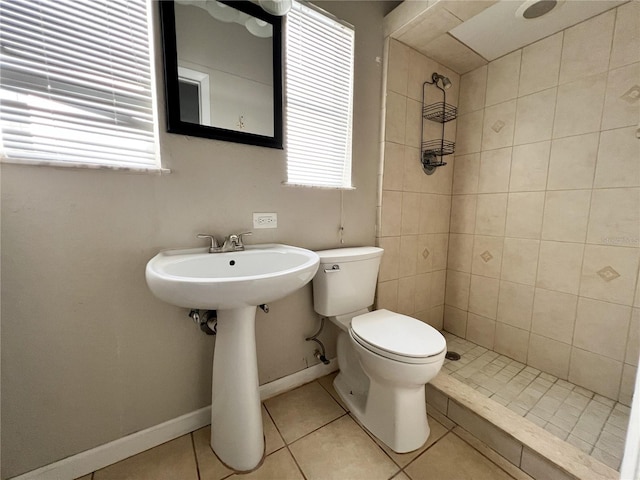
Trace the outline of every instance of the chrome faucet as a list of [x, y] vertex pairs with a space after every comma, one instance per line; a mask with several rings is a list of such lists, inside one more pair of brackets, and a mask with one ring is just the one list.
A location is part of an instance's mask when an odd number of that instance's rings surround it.
[[243, 237], [252, 235], [252, 232], [245, 232], [238, 234], [232, 234], [227, 237], [226, 238], [223, 245], [221, 249], [222, 252], [235, 251], [243, 251], [244, 249]]
[[204, 234], [199, 234], [198, 233], [197, 238], [206, 238], [210, 239], [210, 242], [209, 253], [217, 253], [222, 251], [222, 247], [220, 247], [216, 238], [214, 235]]

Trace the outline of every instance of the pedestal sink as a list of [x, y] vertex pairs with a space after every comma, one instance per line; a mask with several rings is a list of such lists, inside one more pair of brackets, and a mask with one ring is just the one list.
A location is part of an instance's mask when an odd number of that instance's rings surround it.
[[187, 308], [217, 310], [217, 335], [213, 364], [212, 393], [211, 446], [221, 461], [235, 471], [250, 471], [259, 465], [264, 455], [264, 441], [262, 425], [255, 338], [255, 315], [257, 306], [283, 298], [308, 283], [318, 270], [319, 258], [314, 252], [301, 248], [278, 244], [248, 245], [244, 251], [217, 253], [211, 253], [205, 248], [162, 251], [149, 261], [146, 268], [146, 281], [154, 295], [170, 304]]

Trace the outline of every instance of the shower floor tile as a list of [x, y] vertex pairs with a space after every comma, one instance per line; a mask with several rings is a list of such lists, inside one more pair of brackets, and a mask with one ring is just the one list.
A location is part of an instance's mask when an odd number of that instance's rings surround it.
[[454, 351], [463, 355], [459, 361], [445, 360], [442, 371], [527, 419], [611, 467], [619, 470], [623, 454], [630, 409], [624, 405], [549, 374], [528, 366], [444, 331], [449, 351]]

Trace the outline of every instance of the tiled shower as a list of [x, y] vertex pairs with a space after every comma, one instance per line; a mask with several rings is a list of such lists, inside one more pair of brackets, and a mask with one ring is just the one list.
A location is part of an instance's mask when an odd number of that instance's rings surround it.
[[[623, 405], [630, 405], [639, 358], [640, 284], [638, 277], [640, 246], [640, 144], [636, 136], [640, 114], [640, 52], [633, 46], [640, 4], [632, 1], [508, 54], [460, 76], [392, 38], [389, 44], [378, 244], [386, 249], [378, 285], [378, 306], [408, 314], [514, 361]], [[435, 71], [449, 77], [454, 85], [447, 93], [447, 102], [458, 106], [459, 118], [447, 125], [447, 136], [456, 138], [456, 153], [432, 176], [423, 175], [419, 160], [421, 84]]]

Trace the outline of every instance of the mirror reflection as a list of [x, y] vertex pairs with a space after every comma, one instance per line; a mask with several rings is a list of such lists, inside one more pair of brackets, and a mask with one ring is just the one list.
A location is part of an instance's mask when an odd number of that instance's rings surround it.
[[175, 4], [175, 19], [180, 109], [180, 121], [272, 137], [274, 133], [273, 42], [273, 25], [224, 3], [213, 0], [177, 0]]

